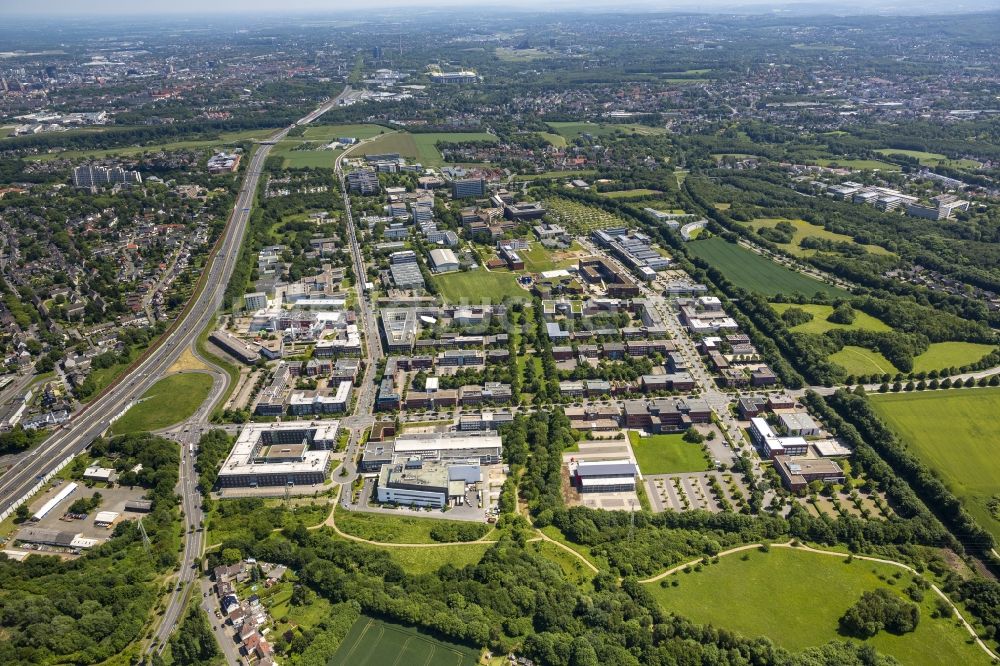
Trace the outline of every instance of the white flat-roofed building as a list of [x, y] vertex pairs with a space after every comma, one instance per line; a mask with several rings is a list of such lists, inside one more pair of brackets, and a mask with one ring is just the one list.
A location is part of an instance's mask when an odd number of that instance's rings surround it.
[[339, 421], [294, 422], [249, 425], [244, 427], [218, 475], [218, 487], [247, 487], [321, 484], [326, 478], [331, 462], [331, 451], [336, 448]]
[[53, 497], [44, 503], [42, 507], [33, 515], [36, 520], [41, 520], [59, 504], [77, 489], [78, 483], [72, 482], [65, 486]]
[[820, 434], [821, 429], [814, 419], [808, 414], [804, 412], [780, 413], [779, 419], [783, 428], [787, 431], [789, 435], [803, 437], [816, 436]]
[[385, 465], [381, 468], [376, 489], [376, 496], [379, 502], [411, 506], [421, 506], [439, 508], [453, 504], [461, 504], [464, 500], [467, 485], [481, 480], [481, 473], [478, 465], [449, 465], [433, 462], [425, 464], [418, 459], [390, 465]]
[[104, 527], [109, 527], [118, 519], [120, 514], [118, 512], [110, 511], [99, 511], [95, 517], [95, 524]]
[[91, 480], [109, 483], [113, 481], [116, 475], [116, 471], [112, 468], [105, 468], [97, 466], [92, 466], [85, 469], [83, 476], [84, 480]]
[[500, 436], [494, 431], [483, 431], [475, 433], [426, 433], [404, 434], [396, 438], [393, 446], [394, 454], [399, 457], [418, 457], [425, 460], [460, 460], [479, 459], [481, 464], [495, 464], [501, 461], [502, 445]]
[[456, 271], [459, 269], [459, 262], [456, 255], [451, 249], [445, 248], [439, 248], [430, 251], [429, 255], [433, 270], [437, 273], [442, 273]]

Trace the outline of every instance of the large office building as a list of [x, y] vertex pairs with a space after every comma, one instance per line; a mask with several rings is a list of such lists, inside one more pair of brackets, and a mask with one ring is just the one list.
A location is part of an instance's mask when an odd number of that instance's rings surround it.
[[468, 485], [479, 483], [481, 479], [481, 470], [477, 464], [444, 464], [433, 462], [425, 463], [417, 458], [400, 463], [385, 465], [380, 469], [376, 490], [377, 500], [381, 503], [438, 508], [463, 503]]
[[314, 485], [323, 483], [327, 476], [331, 462], [331, 451], [336, 448], [339, 421], [293, 422], [249, 425], [244, 427], [219, 473], [217, 483], [219, 487], [249, 487]]
[[350, 191], [363, 195], [374, 195], [379, 193], [380, 189], [379, 181], [376, 171], [370, 168], [363, 168], [352, 171], [348, 174], [348, 183]]
[[478, 82], [478, 76], [475, 71], [465, 70], [460, 71], [448, 72], [431, 72], [429, 76], [433, 82], [437, 83], [454, 84], [465, 84]]
[[390, 255], [390, 271], [394, 285], [400, 289], [423, 289], [425, 284], [417, 259], [416, 254], [412, 249], [395, 252]]
[[472, 432], [404, 434], [391, 441], [383, 442], [371, 441], [366, 445], [359, 468], [363, 472], [376, 472], [385, 465], [408, 460], [417, 459], [427, 462], [458, 463], [468, 462], [485, 465], [497, 464], [501, 461], [502, 447], [501, 439], [495, 430]]
[[121, 184], [126, 185], [137, 185], [142, 184], [141, 174], [137, 171], [131, 170], [127, 171], [120, 167], [107, 167], [88, 165], [82, 165], [73, 170], [73, 182], [76, 187], [92, 188], [107, 185]]
[[452, 194], [454, 198], [459, 199], [485, 196], [486, 190], [485, 180], [481, 178], [469, 178], [465, 179], [457, 179], [452, 182]]

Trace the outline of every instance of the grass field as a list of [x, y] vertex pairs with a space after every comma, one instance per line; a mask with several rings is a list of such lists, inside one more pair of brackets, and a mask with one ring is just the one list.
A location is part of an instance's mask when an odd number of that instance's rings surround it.
[[549, 560], [558, 565], [567, 579], [578, 586], [586, 588], [591, 587], [594, 572], [583, 564], [578, 557], [547, 541], [536, 541], [528, 544], [528, 550]]
[[567, 253], [581, 252], [582, 248], [574, 241], [568, 250], [550, 250], [538, 242], [533, 242], [528, 250], [518, 252], [524, 262], [526, 271], [535, 273], [558, 269], [567, 268], [576, 264], [578, 260], [575, 256]]
[[837, 287], [819, 281], [784, 267], [737, 244], [728, 242], [720, 237], [690, 242], [686, 246], [693, 255], [710, 263], [723, 273], [730, 280], [741, 287], [767, 295], [800, 293], [811, 296], [820, 291], [832, 297], [847, 296], [846, 292]]
[[330, 659], [326, 666], [474, 666], [479, 660], [479, 650], [439, 640], [417, 629], [362, 616], [351, 628], [338, 650]]
[[436, 146], [437, 141], [452, 142], [477, 141], [497, 142], [497, 138], [490, 134], [481, 132], [467, 133], [436, 133], [414, 134], [399, 132], [376, 138], [350, 154], [359, 155], [387, 153], [398, 153], [402, 156], [415, 160], [425, 166], [443, 166], [444, 162], [441, 155]]
[[344, 151], [340, 150], [330, 150], [320, 149], [329, 141], [306, 141], [297, 138], [280, 141], [272, 150], [271, 156], [282, 158], [282, 165], [286, 168], [298, 168], [315, 167], [332, 169], [337, 156]]
[[957, 168], [977, 168], [980, 166], [977, 162], [966, 159], [951, 159], [942, 154], [922, 151], [889, 148], [876, 150], [875, 152], [888, 156], [895, 155], [901, 155], [917, 159], [922, 166], [938, 166], [945, 165]]
[[451, 304], [466, 301], [477, 304], [485, 302], [498, 303], [507, 295], [513, 299], [526, 300], [530, 298], [530, 293], [518, 286], [515, 275], [509, 272], [487, 271], [481, 268], [475, 271], [457, 272], [434, 276], [433, 278], [443, 298]]
[[314, 140], [330, 142], [342, 137], [348, 137], [360, 140], [371, 138], [390, 131], [390, 129], [376, 124], [319, 125], [311, 124], [304, 131], [302, 138], [306, 140]]
[[585, 133], [598, 137], [607, 136], [617, 131], [630, 132], [635, 132], [641, 135], [655, 135], [666, 134], [666, 129], [632, 124], [614, 124], [583, 122], [548, 122], [547, 125], [556, 133], [568, 139], [573, 139]]
[[121, 155], [130, 156], [151, 152], [199, 148], [212, 148], [233, 145], [240, 142], [265, 138], [274, 133], [275, 129], [258, 129], [235, 132], [222, 132], [217, 139], [197, 139], [177, 141], [143, 146], [127, 146], [114, 148], [90, 150], [70, 150], [57, 153], [47, 153], [25, 157], [30, 161], [42, 161], [60, 158], [101, 158], [111, 155]]
[[[914, 358], [913, 372], [925, 372], [963, 366], [979, 360], [994, 348], [990, 345], [962, 342], [943, 342], [941, 343], [931, 343], [927, 351]], [[831, 355], [829, 359], [845, 368], [850, 374], [860, 375], [876, 373], [896, 374], [899, 370], [880, 353], [859, 347], [846, 346], [842, 350]]]
[[641, 438], [637, 432], [631, 431], [627, 434], [640, 470], [643, 474], [664, 474], [705, 471], [708, 466], [704, 445], [685, 442], [682, 434], [653, 435]]
[[534, 48], [520, 49], [507, 48], [497, 47], [494, 52], [498, 59], [505, 62], [530, 62], [536, 60], [549, 58], [553, 56], [548, 52]]
[[792, 327], [790, 331], [816, 334], [820, 334], [830, 330], [866, 330], [878, 332], [886, 332], [892, 330], [889, 326], [878, 319], [859, 310], [855, 310], [855, 321], [851, 324], [840, 324], [827, 321], [827, 317], [832, 313], [834, 308], [830, 305], [813, 304], [774, 303], [771, 305], [779, 314], [790, 308], [798, 308], [813, 315], [813, 319], [808, 322]]
[[994, 347], [990, 345], [965, 342], [942, 342], [940, 343], [932, 343], [927, 351], [914, 359], [914, 372], [937, 370], [953, 367], [959, 367], [977, 362], [992, 351]]
[[872, 397], [872, 404], [881, 417], [895, 430], [916, 454], [938, 473], [982, 526], [1000, 540], [1000, 521], [990, 511], [987, 504], [993, 496], [1000, 494], [1000, 389], [996, 388], [877, 395]]
[[567, 146], [567, 142], [566, 138], [558, 134], [550, 132], [541, 132], [540, 135], [551, 145], [555, 147], [560, 148]]
[[843, 349], [829, 356], [829, 360], [844, 368], [851, 375], [866, 375], [875, 373], [895, 375], [899, 370], [879, 352], [855, 346], [845, 346]]
[[384, 513], [368, 513], [345, 510], [338, 505], [335, 517], [337, 526], [342, 532], [369, 540], [390, 543], [436, 543], [429, 534], [433, 528], [440, 525], [453, 526], [453, 521], [432, 518], [440, 513], [428, 512], [426, 517], [397, 516]]
[[639, 188], [641, 189], [624, 190], [604, 192], [600, 193], [602, 196], [613, 199], [634, 198], [653, 196], [657, 196], [663, 193], [657, 190]]
[[[804, 220], [798, 219], [791, 220], [772, 218], [761, 218], [752, 221], [750, 225], [756, 230], [764, 227], [773, 228], [782, 221], [791, 223], [796, 228], [790, 243], [778, 245], [795, 256], [809, 257], [817, 253], [816, 249], [803, 248], [799, 245], [804, 238], [810, 237], [837, 242], [844, 242], [855, 243], [850, 236], [829, 231], [821, 226], [812, 224]], [[869, 254], [892, 255], [888, 250], [876, 245], [861, 245]]]
[[[793, 651], [845, 638], [838, 633], [838, 618], [867, 590], [886, 587], [900, 594], [911, 577], [906, 573], [894, 589], [882, 581], [902, 570], [889, 565], [858, 561], [847, 563], [845, 559], [783, 548], [773, 548], [767, 553], [748, 551], [746, 560], [740, 555], [725, 556], [719, 563], [689, 574], [680, 573], [666, 580], [679, 580], [679, 587], [661, 587], [659, 583], [650, 585], [648, 589], [662, 606], [698, 622], [737, 631], [747, 636], [765, 635], [778, 645]], [[989, 659], [978, 647], [966, 643], [968, 635], [950, 620], [931, 618], [934, 594], [928, 593], [920, 605], [921, 615], [916, 631], [900, 636], [882, 632], [867, 641], [880, 652], [894, 656], [900, 663], [915, 666], [935, 664], [987, 664]]]
[[155, 431], [183, 421], [192, 415], [207, 398], [213, 382], [212, 377], [205, 373], [180, 373], [165, 377], [154, 384], [142, 397], [140, 402], [132, 407], [112, 425], [112, 432], [116, 435], [144, 431]]
[[478, 563], [492, 545], [487, 543], [464, 543], [437, 547], [417, 548], [385, 548], [391, 552], [392, 559], [396, 562], [410, 575], [417, 575], [435, 572], [447, 563], [459, 568]]

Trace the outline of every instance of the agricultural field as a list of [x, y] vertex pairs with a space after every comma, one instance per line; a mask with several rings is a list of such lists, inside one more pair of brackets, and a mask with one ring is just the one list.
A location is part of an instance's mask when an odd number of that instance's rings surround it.
[[452, 303], [467, 301], [471, 303], [496, 303], [507, 297], [514, 299], [528, 300], [531, 294], [519, 286], [515, 275], [505, 271], [488, 271], [481, 268], [473, 271], [448, 273], [434, 276], [433, 280], [445, 301]]
[[[792, 224], [796, 229], [792, 237], [792, 242], [785, 244], [779, 244], [779, 246], [795, 256], [808, 257], [817, 253], [816, 249], [803, 248], [799, 245], [803, 239], [809, 237], [838, 242], [854, 242], [850, 236], [829, 231], [822, 227], [800, 219], [759, 218], [749, 223], [755, 231], [764, 227], [773, 228], [780, 222], [787, 222]], [[880, 255], [893, 255], [888, 250], [876, 245], [861, 245], [868, 253]]]
[[538, 173], [531, 173], [515, 174], [514, 180], [519, 181], [530, 181], [544, 179], [571, 179], [588, 178], [597, 175], [597, 171], [592, 169], [584, 169], [582, 170], [561, 170], [549, 171]]
[[217, 138], [207, 139], [192, 139], [141, 146], [132, 146], [90, 150], [71, 150], [27, 156], [25, 159], [29, 161], [44, 161], [59, 158], [73, 159], [80, 158], [100, 159], [112, 155], [132, 156], [161, 151], [207, 148], [219, 149], [234, 146], [238, 143], [263, 139], [274, 133], [276, 129], [255, 129], [241, 131], [220, 133]]
[[944, 481], [962, 501], [965, 507], [982, 526], [1000, 540], [1000, 511], [990, 509], [989, 503], [1000, 494], [1000, 388], [978, 388], [874, 395], [871, 403], [882, 418], [893, 428], [915, 453], [940, 475]]
[[614, 124], [583, 122], [548, 122], [547, 125], [556, 133], [571, 140], [585, 133], [597, 137], [607, 136], [617, 131], [634, 132], [643, 136], [666, 134], [665, 128], [631, 124]]
[[331, 142], [341, 137], [362, 140], [372, 138], [384, 133], [391, 132], [389, 128], [375, 124], [354, 124], [332, 125], [321, 125], [311, 124], [304, 130], [302, 138], [307, 140]]
[[890, 163], [877, 160], [859, 159], [827, 158], [821, 159], [812, 159], [807, 161], [820, 166], [833, 168], [837, 167], [860, 170], [901, 171], [901, 167], [895, 164]]
[[552, 53], [535, 48], [518, 49], [508, 48], [496, 48], [494, 53], [499, 60], [506, 62], [529, 62], [541, 59], [546, 59], [552, 57]]
[[977, 168], [981, 165], [973, 160], [963, 159], [951, 159], [942, 154], [923, 151], [888, 148], [874, 151], [887, 156], [900, 155], [916, 159], [923, 166], [933, 167], [936, 166], [949, 166], [957, 168]]
[[602, 209], [559, 197], [551, 197], [544, 202], [549, 217], [565, 227], [572, 234], [589, 234], [592, 230], [623, 226], [627, 223], [619, 217]]
[[632, 450], [641, 472], [646, 475], [704, 471], [708, 468], [709, 462], [703, 445], [683, 441], [683, 434], [654, 435], [642, 438], [636, 431], [630, 431], [628, 435]]
[[497, 138], [490, 134], [481, 132], [463, 133], [436, 133], [414, 134], [403, 132], [397, 132], [379, 137], [355, 150], [352, 154], [364, 155], [386, 153], [398, 153], [402, 156], [416, 161], [425, 166], [434, 166], [439, 167], [445, 164], [441, 155], [436, 146], [437, 141], [450, 142], [481, 141], [497, 142]]
[[877, 332], [886, 332], [893, 329], [880, 320], [859, 310], [855, 310], [855, 321], [850, 324], [840, 324], [826, 320], [834, 310], [833, 305], [813, 304], [779, 303], [771, 303], [774, 310], [780, 314], [790, 308], [798, 308], [813, 315], [813, 320], [790, 328], [790, 331], [814, 334], [821, 334], [830, 330], [865, 330]]
[[819, 291], [831, 297], [848, 296], [845, 291], [782, 266], [735, 243], [730, 243], [719, 237], [689, 242], [686, 246], [693, 255], [710, 263], [738, 286], [770, 296], [781, 293], [790, 294], [797, 292], [811, 296]]
[[140, 398], [140, 402], [132, 407], [112, 425], [112, 433], [116, 435], [146, 431], [156, 431], [181, 422], [192, 416], [207, 398], [213, 383], [212, 375], [198, 372], [170, 375], [158, 381]]
[[418, 664], [438, 666], [473, 666], [478, 663], [480, 655], [478, 650], [439, 640], [417, 629], [362, 616], [352, 627], [336, 652], [328, 662], [328, 666], [380, 666], [396, 664]]
[[642, 197], [657, 196], [663, 193], [658, 190], [646, 189], [639, 188], [641, 189], [622, 190], [616, 191], [600, 192], [601, 196], [613, 199], [638, 198]]
[[[719, 563], [688, 573], [678, 573], [664, 579], [666, 586], [659, 583], [649, 585], [648, 589], [663, 607], [700, 623], [733, 630], [747, 636], [767, 636], [776, 644], [792, 651], [797, 651], [833, 640], [857, 640], [839, 634], [838, 619], [866, 591], [884, 587], [900, 595], [913, 576], [895, 566], [814, 553], [788, 548], [773, 547], [766, 553], [754, 550], [722, 557]], [[987, 664], [989, 659], [981, 649], [967, 642], [968, 634], [950, 619], [932, 617], [935, 595], [928, 592], [920, 604], [920, 620], [914, 632], [896, 636], [883, 631], [864, 642], [910, 666], [937, 664]], [[897, 574], [902, 574], [894, 587], [888, 584]]]
[[281, 140], [272, 150], [271, 156], [282, 158], [282, 167], [287, 168], [306, 168], [311, 167], [333, 169], [336, 158], [344, 151], [340, 150], [331, 150], [321, 148], [329, 143], [328, 141], [304, 141], [299, 138]]

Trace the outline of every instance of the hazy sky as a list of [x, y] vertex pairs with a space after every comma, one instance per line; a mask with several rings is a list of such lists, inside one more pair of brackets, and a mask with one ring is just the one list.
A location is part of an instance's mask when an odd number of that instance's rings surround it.
[[50, 16], [147, 14], [242, 13], [352, 12], [391, 7], [460, 7], [465, 9], [486, 8], [526, 9], [536, 11], [575, 9], [617, 11], [629, 9], [655, 10], [714, 11], [737, 9], [787, 7], [801, 10], [807, 8], [818, 13], [838, 13], [862, 9], [905, 10], [916, 4], [927, 4], [931, 12], [944, 11], [980, 10], [1000, 7], [1000, 0], [959, 0], [948, 3], [947, 8], [937, 3], [918, 0], [789, 0], [365, 0], [361, 3], [338, 0], [130, 0], [0, 0], [0, 16], [18, 14], [42, 14]]

